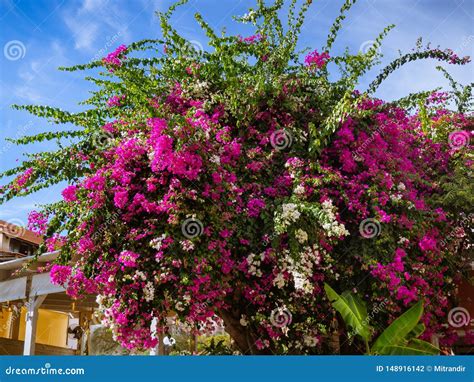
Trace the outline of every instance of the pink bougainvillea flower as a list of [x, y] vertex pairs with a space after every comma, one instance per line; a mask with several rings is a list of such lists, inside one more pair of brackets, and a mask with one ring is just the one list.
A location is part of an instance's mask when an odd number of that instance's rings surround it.
[[422, 237], [422, 238], [419, 242], [419, 246], [421, 250], [425, 252], [428, 251], [434, 251], [436, 250], [437, 242], [435, 238], [430, 235], [426, 235]]
[[16, 178], [14, 182], [12, 182], [12, 188], [19, 190], [23, 189], [28, 182], [29, 182], [32, 177], [34, 173], [34, 169], [32, 168], [28, 168], [21, 174]]
[[261, 41], [265, 38], [260, 34], [256, 34], [246, 37], [238, 36], [239, 41], [244, 43], [251, 44], [253, 44]]
[[133, 268], [137, 266], [137, 260], [140, 256], [140, 255], [134, 252], [130, 251], [125, 251], [121, 252], [118, 258], [119, 262], [125, 266], [127, 267], [131, 267]]
[[106, 103], [108, 107], [117, 107], [121, 106], [126, 97], [125, 95], [118, 96], [116, 95], [117, 96], [112, 96], [112, 97], [108, 99]]
[[54, 264], [50, 271], [51, 277], [52, 284], [63, 285], [69, 280], [72, 270], [70, 266], [69, 266]]
[[329, 54], [326, 52], [319, 53], [317, 50], [313, 50], [315, 51], [309, 53], [305, 58], [304, 61], [307, 67], [311, 69], [320, 69], [325, 66], [328, 61], [330, 58]]
[[36, 211], [31, 211], [28, 216], [28, 222], [27, 227], [32, 231], [40, 235], [44, 235], [46, 232], [48, 225], [48, 216], [44, 213]]
[[78, 199], [76, 194], [77, 190], [77, 186], [73, 185], [71, 185], [67, 187], [61, 193], [65, 201], [70, 202], [77, 201]]
[[110, 53], [104, 58], [102, 60], [103, 64], [108, 67], [110, 72], [114, 72], [116, 68], [118, 68], [122, 66], [122, 61], [127, 58], [123, 55], [127, 50], [127, 49], [126, 45], [120, 45], [114, 52]]

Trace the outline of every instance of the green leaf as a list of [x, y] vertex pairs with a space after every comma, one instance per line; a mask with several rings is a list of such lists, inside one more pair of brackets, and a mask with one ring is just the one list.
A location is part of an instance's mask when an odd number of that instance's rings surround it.
[[347, 301], [352, 310], [357, 312], [359, 317], [360, 317], [364, 320], [367, 320], [367, 310], [365, 302], [362, 300], [360, 298], [357, 294], [350, 293], [349, 291], [346, 291], [342, 293], [342, 297], [344, 297]]
[[371, 350], [376, 353], [383, 354], [386, 347], [398, 345], [403, 342], [411, 331], [415, 329], [423, 313], [423, 303], [421, 300], [409, 309], [398, 318], [387, 328], [384, 331], [377, 339]]
[[371, 336], [371, 329], [367, 321], [367, 312], [365, 304], [357, 295], [352, 294], [349, 292], [344, 292], [341, 296], [336, 292], [326, 283], [324, 287], [327, 295], [333, 306], [341, 315], [346, 325], [350, 327], [367, 342]]
[[422, 323], [420, 323], [415, 326], [415, 327], [407, 336], [407, 338], [408, 340], [417, 338], [423, 333], [425, 329], [425, 325]]
[[383, 349], [384, 350], [378, 354], [385, 355], [439, 355], [439, 349], [430, 343], [422, 340], [415, 339], [404, 345], [400, 345], [388, 346]]

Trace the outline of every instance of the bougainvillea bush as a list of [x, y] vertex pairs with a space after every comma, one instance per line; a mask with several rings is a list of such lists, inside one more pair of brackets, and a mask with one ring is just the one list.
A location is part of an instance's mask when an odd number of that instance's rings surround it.
[[[369, 303], [371, 326], [379, 332], [421, 298], [424, 302], [424, 340], [437, 333], [446, 345], [456, 340], [446, 315], [456, 303], [454, 290], [467, 261], [469, 209], [472, 204], [470, 141], [472, 132], [471, 87], [454, 83], [454, 91], [430, 90], [387, 103], [371, 95], [388, 75], [407, 62], [429, 58], [453, 65], [467, 64], [470, 59], [458, 57], [453, 51], [421, 46], [395, 60], [378, 75], [367, 90], [358, 88], [358, 79], [379, 62], [381, 41], [392, 27], [385, 28], [368, 51], [334, 56], [331, 48], [352, 1], [346, 1], [325, 42], [315, 50], [297, 51], [297, 40], [310, 0], [297, 12], [296, 1], [289, 3], [288, 24], [278, 19], [284, 1], [278, 0], [270, 7], [262, 2], [237, 20], [254, 26], [256, 32], [250, 36], [217, 35], [197, 13], [196, 18], [210, 40], [206, 52], [183, 39], [169, 23], [176, 5], [160, 15], [164, 40], [147, 40], [120, 47], [100, 61], [65, 69], [99, 70], [100, 76], [87, 78], [97, 86], [84, 111], [74, 114], [50, 107], [18, 106], [58, 124], [71, 123], [78, 128], [45, 133], [16, 140], [19, 145], [50, 139], [62, 142], [58, 151], [30, 155], [21, 165], [3, 175], [16, 177], [2, 189], [2, 201], [62, 182], [68, 182], [61, 199], [30, 215], [30, 226], [46, 238], [42, 251], [60, 250], [59, 260], [51, 267], [52, 282], [66, 285], [68, 293], [77, 299], [86, 294], [97, 294], [101, 317], [120, 343], [131, 350], [156, 347], [157, 334], [167, 334], [171, 316], [194, 332], [204, 333], [221, 320], [241, 353], [317, 354], [334, 352], [334, 334], [343, 329], [323, 291], [324, 282], [339, 290], [353, 290]], [[346, 332], [341, 338], [341, 351], [357, 352], [360, 344]]]

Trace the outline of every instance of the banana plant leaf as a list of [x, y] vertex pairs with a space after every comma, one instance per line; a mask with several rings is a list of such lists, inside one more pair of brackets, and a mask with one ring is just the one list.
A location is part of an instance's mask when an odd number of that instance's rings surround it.
[[371, 336], [371, 328], [368, 323], [367, 316], [367, 311], [365, 303], [356, 295], [346, 292], [340, 295], [336, 292], [326, 283], [324, 287], [328, 297], [331, 302], [333, 307], [340, 313], [346, 325], [350, 327], [366, 341], [369, 341]]
[[407, 335], [406, 339], [408, 340], [418, 338], [425, 330], [426, 329], [424, 324], [422, 323], [420, 323], [415, 326], [415, 328]]
[[414, 339], [406, 344], [395, 345], [391, 346], [387, 346], [383, 348], [383, 352], [378, 354], [385, 355], [439, 355], [439, 349], [428, 342], [418, 339]]
[[380, 354], [385, 354], [386, 352], [383, 348], [390, 347], [395, 347], [405, 342], [409, 333], [415, 329], [423, 313], [423, 302], [419, 301], [394, 321], [392, 323], [377, 339], [372, 348], [372, 352]]

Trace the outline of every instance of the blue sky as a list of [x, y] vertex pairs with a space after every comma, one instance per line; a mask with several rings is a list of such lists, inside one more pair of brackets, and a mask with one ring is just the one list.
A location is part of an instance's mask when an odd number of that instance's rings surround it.
[[[11, 104], [45, 104], [72, 111], [81, 109], [77, 103], [87, 97], [91, 85], [83, 80], [84, 72], [69, 73], [57, 71], [57, 67], [83, 63], [102, 57], [122, 43], [127, 44], [143, 38], [157, 38], [161, 35], [155, 11], [166, 9], [173, 1], [165, 0], [0, 0], [0, 172], [14, 166], [26, 151], [41, 151], [52, 148], [46, 143], [20, 149], [5, 142], [5, 137], [19, 137], [57, 128], [24, 112], [12, 110]], [[372, 41], [385, 26], [393, 23], [397, 27], [390, 34], [382, 48], [383, 62], [387, 63], [398, 56], [398, 50], [405, 52], [413, 48], [418, 37], [437, 46], [452, 48], [461, 56], [474, 54], [474, 0], [360, 0], [349, 13], [334, 48], [336, 52], [348, 47], [350, 51], [356, 52]], [[194, 12], [199, 11], [213, 28], [221, 30], [224, 26], [229, 34], [251, 34], [251, 30], [242, 27], [231, 19], [231, 15], [242, 14], [254, 4], [254, 0], [191, 0], [189, 4], [179, 9], [173, 21], [174, 25], [185, 37], [206, 47], [206, 39], [193, 18]], [[388, 100], [401, 97], [411, 92], [447, 85], [441, 74], [434, 69], [437, 63], [432, 60], [408, 65], [388, 79], [378, 91], [377, 96]], [[302, 47], [320, 48], [324, 44], [329, 27], [338, 13], [343, 0], [314, 0], [303, 28], [300, 42]], [[8, 202], [0, 207], [0, 218], [15, 223], [25, 223], [27, 214], [39, 204], [59, 199], [61, 187], [55, 187], [27, 197]], [[449, 70], [457, 80], [464, 83], [473, 81], [473, 64], [463, 67], [449, 66]], [[371, 72], [361, 84], [362, 89], [373, 78], [376, 72]]]

